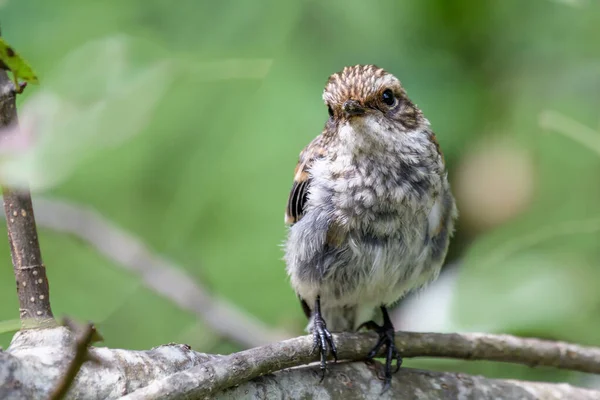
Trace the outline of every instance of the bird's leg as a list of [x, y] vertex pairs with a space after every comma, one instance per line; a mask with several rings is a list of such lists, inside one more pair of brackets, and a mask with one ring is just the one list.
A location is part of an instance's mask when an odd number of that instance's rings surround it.
[[[364, 327], [368, 329], [374, 330], [379, 334], [379, 338], [376, 344], [366, 357], [370, 360], [375, 357], [382, 346], [386, 345], [385, 354], [386, 361], [385, 366], [385, 373], [383, 393], [389, 389], [391, 384], [392, 374], [398, 371], [402, 363], [402, 358], [395, 345], [395, 333], [393, 325], [389, 317], [387, 310], [385, 306], [381, 306], [381, 310], [383, 315], [383, 324], [381, 327], [373, 321], [366, 322], [360, 325], [358, 329]], [[394, 358], [396, 361], [396, 367], [394, 372], [392, 372], [392, 365]]]
[[321, 314], [320, 296], [317, 296], [315, 303], [313, 314], [313, 328], [314, 344], [313, 351], [317, 349], [319, 350], [321, 357], [320, 367], [322, 372], [321, 382], [324, 378], [325, 374], [328, 350], [330, 350], [333, 356], [335, 361], [337, 361], [337, 350], [332, 336], [326, 326], [326, 324]]

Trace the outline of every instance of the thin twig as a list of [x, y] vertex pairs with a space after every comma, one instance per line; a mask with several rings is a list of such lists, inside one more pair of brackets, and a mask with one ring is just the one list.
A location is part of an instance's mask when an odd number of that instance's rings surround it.
[[[561, 342], [557, 342], [503, 335], [479, 334], [475, 333], [455, 334], [396, 332], [396, 342], [399, 351], [405, 357], [436, 357], [509, 362], [535, 366], [548, 366], [585, 372], [600, 373], [600, 348], [587, 347]], [[133, 392], [121, 399], [126, 400], [149, 399], [165, 399], [202, 398], [222, 389], [237, 385], [262, 375], [316, 361], [319, 357], [313, 350], [313, 336], [304, 336], [285, 341], [236, 353], [172, 375]], [[334, 335], [338, 348], [338, 359], [343, 360], [362, 360], [375, 343], [377, 336], [372, 333], [346, 333]]]
[[113, 261], [119, 266], [139, 274], [145, 286], [184, 309], [194, 313], [219, 334], [247, 348], [254, 347], [282, 340], [293, 335], [268, 326], [230, 302], [213, 294], [194, 277], [188, 274], [185, 269], [166, 258], [151, 251], [142, 240], [127, 232], [89, 207], [64, 200], [35, 199], [36, 214], [39, 226], [56, 231], [71, 234], [85, 241], [105, 257]]
[[[48, 281], [45, 267], [42, 261], [30, 193], [28, 189], [22, 187], [18, 189], [2, 186], [5, 214], [6, 214], [8, 234], [19, 301], [21, 324], [23, 328], [46, 326], [53, 326], [55, 323], [50, 305]], [[15, 100], [16, 94], [15, 87], [4, 70], [0, 70], [0, 143], [18, 123]]]
[[64, 374], [49, 397], [49, 400], [60, 400], [64, 398], [74, 381], [84, 362], [87, 361], [88, 348], [93, 341], [96, 331], [94, 325], [91, 323], [86, 324], [83, 328], [78, 328], [70, 319], [65, 319], [65, 324], [71, 331], [76, 332], [78, 331], [76, 339], [74, 343], [74, 357], [68, 365]]

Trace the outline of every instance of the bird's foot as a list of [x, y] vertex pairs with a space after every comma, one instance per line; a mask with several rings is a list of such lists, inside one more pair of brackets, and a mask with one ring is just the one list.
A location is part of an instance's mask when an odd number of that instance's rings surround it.
[[325, 376], [327, 356], [330, 351], [334, 358], [334, 361], [337, 362], [337, 350], [332, 335], [327, 328], [325, 322], [319, 313], [314, 315], [313, 320], [313, 333], [314, 341], [313, 352], [318, 349], [321, 357], [320, 365], [321, 373], [321, 383]]
[[[392, 374], [397, 372], [400, 368], [402, 364], [402, 358], [395, 345], [395, 330], [384, 307], [382, 307], [384, 318], [384, 324], [380, 326], [373, 321], [369, 321], [360, 325], [359, 329], [363, 327], [375, 331], [379, 334], [379, 338], [376, 344], [367, 356], [367, 360], [372, 360], [383, 346], [385, 346], [385, 358], [386, 360], [384, 370], [384, 386], [381, 394], [385, 393], [390, 388], [391, 384]], [[394, 360], [396, 360], [396, 366], [394, 371], [392, 371], [392, 365]]]

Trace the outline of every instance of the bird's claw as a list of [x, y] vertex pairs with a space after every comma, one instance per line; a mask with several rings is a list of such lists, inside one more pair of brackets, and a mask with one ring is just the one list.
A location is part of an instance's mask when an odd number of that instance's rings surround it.
[[[402, 358], [395, 345], [395, 332], [386, 310], [382, 308], [384, 315], [384, 324], [381, 326], [372, 321], [366, 322], [359, 327], [359, 329], [363, 327], [377, 332], [379, 336], [377, 343], [367, 355], [367, 360], [372, 360], [378, 353], [381, 348], [385, 345], [385, 358], [386, 360], [384, 370], [384, 386], [381, 394], [385, 393], [390, 388], [391, 384], [392, 374], [398, 372], [402, 364]], [[392, 365], [394, 360], [396, 360], [396, 367], [392, 372]]]
[[314, 341], [313, 352], [318, 349], [321, 357], [320, 365], [321, 373], [321, 383], [325, 376], [327, 357], [330, 351], [334, 358], [334, 362], [337, 362], [337, 350], [332, 335], [327, 328], [324, 320], [319, 316], [315, 316], [313, 323], [313, 333]]
[[[382, 394], [388, 390], [391, 384], [392, 374], [398, 372], [402, 364], [402, 358], [396, 347], [394, 339], [395, 339], [395, 333], [393, 327], [387, 328], [384, 326], [379, 326], [374, 330], [379, 334], [379, 338], [376, 344], [367, 356], [367, 360], [372, 360], [383, 346], [385, 346], [385, 358], [386, 360], [384, 370], [384, 386], [382, 392]], [[392, 365], [394, 360], [396, 360], [396, 367], [392, 372]]]

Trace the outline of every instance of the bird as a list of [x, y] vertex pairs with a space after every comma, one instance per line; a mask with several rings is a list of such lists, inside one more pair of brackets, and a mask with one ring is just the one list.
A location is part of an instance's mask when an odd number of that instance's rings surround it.
[[365, 357], [372, 360], [383, 346], [385, 356], [383, 393], [391, 386], [393, 361], [400, 369], [402, 358], [394, 344], [395, 330], [387, 310], [409, 292], [422, 288], [438, 276], [446, 255], [458, 213], [450, 187], [443, 153], [428, 121], [416, 104], [411, 101], [398, 78], [377, 65], [350, 65], [329, 77], [322, 96], [329, 115], [322, 132], [301, 151], [294, 173], [285, 213], [285, 221], [288, 225], [284, 246], [286, 270], [293, 288], [309, 321], [307, 329], [314, 337], [314, 350], [320, 353], [321, 381], [324, 377], [329, 353], [337, 360], [337, 349], [331, 332], [355, 331], [364, 328], [374, 330], [379, 334], [376, 345]]

